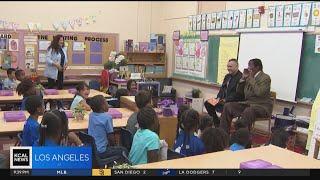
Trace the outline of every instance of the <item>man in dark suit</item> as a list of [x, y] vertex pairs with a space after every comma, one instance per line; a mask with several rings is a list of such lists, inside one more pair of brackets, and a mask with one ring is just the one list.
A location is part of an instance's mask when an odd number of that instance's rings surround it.
[[273, 107], [272, 101], [270, 97], [270, 91], [271, 81], [270, 76], [264, 73], [262, 63], [260, 59], [255, 58], [250, 60], [248, 64], [248, 69], [245, 69], [243, 73], [243, 77], [241, 78], [237, 89], [237, 93], [244, 95], [245, 101], [237, 102], [232, 102], [225, 104], [221, 118], [221, 126], [225, 131], [229, 133], [232, 120], [235, 117], [241, 117], [236, 123], [236, 125], [248, 127], [250, 129], [251, 125], [255, 120], [257, 118], [261, 118], [268, 117], [271, 115]]
[[220, 121], [215, 111], [220, 112], [223, 110], [223, 106], [226, 102], [230, 102], [239, 101], [243, 100], [243, 96], [239, 94], [237, 94], [236, 89], [238, 85], [238, 83], [242, 76], [242, 74], [238, 69], [238, 63], [236, 59], [230, 59], [227, 65], [227, 69], [229, 73], [225, 76], [222, 85], [216, 98], [217, 99], [210, 99], [205, 102], [204, 105], [209, 115], [213, 117], [213, 121], [215, 125], [215, 127], [219, 127]]

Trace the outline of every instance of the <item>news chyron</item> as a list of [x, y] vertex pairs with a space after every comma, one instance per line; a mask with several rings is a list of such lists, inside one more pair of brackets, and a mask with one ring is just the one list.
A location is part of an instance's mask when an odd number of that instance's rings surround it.
[[12, 176], [91, 176], [92, 172], [92, 152], [91, 147], [10, 147], [10, 172]]

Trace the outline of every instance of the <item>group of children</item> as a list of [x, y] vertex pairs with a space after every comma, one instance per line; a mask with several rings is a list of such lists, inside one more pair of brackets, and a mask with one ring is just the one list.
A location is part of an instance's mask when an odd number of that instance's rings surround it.
[[[244, 149], [251, 148], [252, 137], [248, 128], [241, 126], [240, 124], [235, 127], [235, 131], [229, 136], [223, 129], [215, 127], [212, 117], [208, 115], [200, 115], [198, 112], [186, 105], [180, 105], [178, 112], [178, 122], [176, 135], [176, 139], [174, 145], [174, 151], [182, 156], [191, 156], [227, 150], [237, 151]], [[133, 165], [159, 161], [161, 145], [159, 137], [159, 123], [156, 112], [151, 108], [151, 94], [146, 91], [139, 91], [135, 97], [136, 104], [139, 110], [138, 112], [134, 113], [129, 117], [126, 128], [134, 135], [131, 149], [129, 155], [129, 159]], [[272, 135], [269, 143], [286, 149], [289, 135], [284, 129], [276, 129]]]
[[[108, 113], [108, 102], [103, 96], [99, 95], [93, 97], [88, 100], [90, 89], [86, 83], [80, 83], [77, 87], [77, 92], [72, 102], [70, 109], [72, 110], [80, 105], [87, 111], [92, 111], [89, 115], [88, 134], [94, 138], [98, 155], [102, 158], [119, 155], [126, 154], [133, 165], [159, 161], [161, 158], [160, 150], [163, 145], [159, 137], [160, 126], [157, 114], [152, 107], [152, 96], [150, 92], [142, 90], [136, 93], [136, 81], [128, 81], [128, 87], [133, 90], [131, 95], [135, 95], [135, 101], [139, 111], [134, 113], [129, 117], [126, 128], [130, 131], [133, 136], [133, 141], [130, 149], [115, 145], [114, 131], [112, 117]], [[15, 71], [15, 78], [12, 76], [13, 72], [8, 70], [8, 79], [5, 83], [9, 84], [17, 80], [21, 81], [16, 85], [16, 90], [19, 95], [23, 95], [23, 99], [21, 105], [21, 109], [28, 111], [30, 115], [24, 125], [22, 136], [22, 146], [67, 146], [72, 144], [78, 146], [84, 145], [74, 132], [68, 132], [68, 119], [64, 111], [56, 110], [52, 110], [45, 112], [43, 97], [37, 93], [34, 82], [29, 78], [24, 78], [24, 71]], [[185, 105], [180, 105], [178, 112], [178, 121], [175, 144], [173, 150], [183, 156], [192, 156], [207, 153], [222, 151], [228, 149], [235, 151], [251, 147], [251, 136], [248, 129], [240, 126], [236, 126], [236, 130], [230, 137], [224, 130], [214, 127], [213, 119], [208, 115], [201, 115], [196, 111]], [[288, 140], [288, 135], [285, 131], [277, 130], [272, 137], [270, 143], [285, 148]], [[40, 125], [38, 122], [40, 116], [43, 116]], [[15, 87], [11, 85], [4, 87]]]

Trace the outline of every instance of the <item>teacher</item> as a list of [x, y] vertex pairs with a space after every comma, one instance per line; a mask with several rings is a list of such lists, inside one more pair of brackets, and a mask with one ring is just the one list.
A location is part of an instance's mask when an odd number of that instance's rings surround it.
[[46, 61], [46, 67], [44, 72], [44, 76], [48, 78], [48, 88], [51, 89], [55, 87], [57, 87], [58, 90], [63, 89], [63, 81], [64, 77], [63, 74], [67, 67], [67, 50], [64, 46], [64, 40], [62, 35], [58, 35], [54, 36], [52, 41], [50, 45], [47, 50]]

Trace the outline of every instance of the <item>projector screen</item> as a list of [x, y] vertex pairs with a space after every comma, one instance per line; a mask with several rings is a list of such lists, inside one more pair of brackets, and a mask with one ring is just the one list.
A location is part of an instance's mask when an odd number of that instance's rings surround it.
[[269, 32], [253, 33], [241, 33], [240, 38], [240, 42], [238, 59], [239, 63], [239, 68], [242, 72], [243, 69], [248, 67], [248, 63], [250, 59], [257, 58], [261, 59], [263, 66], [263, 71], [271, 77], [271, 91], [275, 91], [277, 95], [277, 99], [295, 102], [296, 91], [299, 71], [300, 59], [302, 44], [303, 32]]

